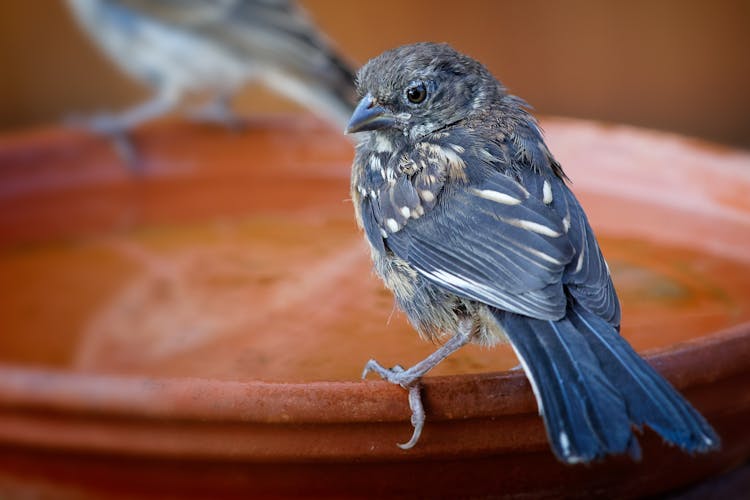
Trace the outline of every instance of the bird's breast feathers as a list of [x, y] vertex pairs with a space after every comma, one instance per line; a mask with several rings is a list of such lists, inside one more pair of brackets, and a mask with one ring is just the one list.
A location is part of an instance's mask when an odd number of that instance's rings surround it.
[[358, 160], [353, 188], [355, 199], [372, 207], [372, 214], [377, 221], [380, 237], [384, 238], [401, 230], [409, 220], [418, 219], [434, 207], [447, 180], [465, 180], [466, 164], [460, 155], [464, 153], [464, 148], [458, 144], [427, 141], [418, 142], [409, 150], [396, 150], [387, 138], [380, 137], [375, 140], [376, 147], [366, 154], [358, 155]]

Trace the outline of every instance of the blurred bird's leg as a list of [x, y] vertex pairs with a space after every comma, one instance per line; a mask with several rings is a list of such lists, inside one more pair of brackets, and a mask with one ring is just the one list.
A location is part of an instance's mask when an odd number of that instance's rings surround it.
[[232, 111], [230, 102], [233, 95], [226, 93], [222, 93], [215, 96], [205, 104], [189, 110], [187, 116], [194, 121], [221, 125], [233, 131], [240, 131], [245, 127], [246, 123], [244, 119]]
[[89, 124], [92, 131], [105, 135], [112, 135], [125, 134], [136, 127], [145, 122], [165, 114], [171, 110], [176, 104], [178, 100], [178, 94], [170, 91], [168, 92], [159, 92], [150, 100], [118, 114], [106, 114], [98, 116], [92, 118]]
[[400, 385], [409, 391], [409, 404], [412, 411], [411, 423], [414, 429], [411, 439], [406, 443], [397, 445], [403, 449], [410, 449], [417, 443], [423, 429], [425, 420], [425, 414], [421, 398], [421, 378], [429, 371], [450, 355], [471, 341], [473, 333], [473, 324], [470, 319], [460, 321], [457, 333], [442, 346], [423, 360], [408, 369], [404, 369], [398, 365], [390, 369], [385, 368], [374, 359], [368, 360], [361, 378], [365, 378], [370, 371], [374, 371], [385, 380], [391, 383]]
[[160, 91], [150, 100], [118, 114], [102, 114], [82, 120], [78, 119], [69, 120], [75, 126], [81, 126], [97, 134], [109, 137], [113, 144], [118, 154], [129, 167], [135, 167], [139, 163], [137, 152], [132, 142], [129, 132], [140, 124], [167, 113], [178, 103], [179, 93], [171, 90], [165, 91]]

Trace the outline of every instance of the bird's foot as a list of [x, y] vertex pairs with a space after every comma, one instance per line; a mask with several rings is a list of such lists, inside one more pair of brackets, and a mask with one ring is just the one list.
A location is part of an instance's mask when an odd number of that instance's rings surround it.
[[220, 125], [234, 132], [239, 132], [245, 129], [247, 125], [247, 121], [242, 117], [232, 111], [227, 102], [223, 100], [215, 100], [205, 105], [194, 108], [187, 111], [187, 118], [195, 122]]
[[118, 114], [102, 114], [89, 118], [68, 120], [70, 124], [110, 138], [118, 154], [132, 171], [140, 168], [140, 160], [129, 133], [133, 129], [143, 123], [165, 114], [175, 105], [179, 98], [179, 93], [174, 89], [168, 88], [162, 90], [151, 99], [145, 102]]
[[385, 368], [373, 359], [367, 362], [362, 375], [363, 380], [371, 370], [388, 382], [399, 385], [409, 391], [409, 403], [412, 413], [411, 422], [414, 429], [411, 439], [406, 443], [397, 445], [403, 449], [412, 448], [418, 441], [424, 426], [425, 414], [421, 398], [421, 379], [427, 372], [436, 366], [448, 356], [471, 341], [474, 334], [473, 323], [469, 318], [460, 322], [458, 330], [446, 343], [424, 359], [407, 370], [398, 365], [390, 369]]
[[405, 443], [397, 443], [399, 447], [406, 450], [415, 446], [419, 439], [425, 422], [425, 413], [421, 398], [421, 384], [420, 382], [422, 374], [415, 373], [413, 369], [405, 370], [399, 364], [390, 369], [385, 368], [372, 358], [367, 362], [362, 375], [363, 380], [371, 370], [376, 373], [383, 379], [391, 383], [399, 385], [409, 391], [409, 405], [412, 412], [411, 419], [411, 423], [413, 427], [413, 432], [411, 438]]
[[130, 133], [130, 127], [124, 121], [120, 115], [112, 114], [100, 114], [85, 118], [74, 116], [65, 122], [72, 127], [86, 130], [97, 135], [103, 136], [109, 139], [118, 155], [131, 170], [136, 170], [140, 163], [138, 153], [133, 143]]
[[422, 374], [415, 374], [413, 369], [406, 370], [399, 365], [397, 365], [389, 369], [382, 366], [376, 360], [371, 359], [366, 364], [362, 374], [363, 380], [371, 372], [375, 372], [382, 378], [390, 383], [399, 385], [404, 388], [408, 389], [415, 384], [418, 383], [421, 378]]

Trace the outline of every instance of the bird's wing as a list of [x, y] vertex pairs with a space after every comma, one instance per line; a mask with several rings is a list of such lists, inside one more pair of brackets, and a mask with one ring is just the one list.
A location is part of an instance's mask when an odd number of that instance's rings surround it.
[[[571, 224], [569, 233], [576, 239], [572, 242], [576, 250], [576, 256], [564, 273], [563, 280], [570, 294], [583, 306], [618, 329], [620, 325], [621, 312], [618, 298], [611, 278], [609, 269], [585, 214], [580, 204], [573, 197]], [[574, 197], [568, 190], [569, 196]]]
[[541, 175], [534, 171], [526, 169], [518, 173], [520, 182], [531, 192], [541, 199], [547, 198], [548, 203], [562, 218], [575, 253], [573, 258], [564, 271], [562, 280], [569, 294], [587, 309], [617, 328], [620, 323], [620, 307], [618, 298], [611, 279], [610, 273], [595, 236], [582, 207], [570, 189], [556, 176], [548, 177]]
[[410, 265], [429, 281], [460, 296], [479, 301], [501, 309], [541, 319], [558, 319], [565, 315], [566, 297], [562, 282], [563, 273], [573, 257], [574, 251], [562, 219], [556, 212], [514, 179], [498, 170], [487, 168], [487, 164], [461, 146], [429, 144], [415, 148], [414, 171], [409, 175], [410, 166], [402, 163], [402, 175], [396, 174], [391, 166], [385, 171], [385, 181], [376, 197], [369, 196], [369, 210], [363, 210], [363, 224], [371, 240], [376, 226], [387, 248]]

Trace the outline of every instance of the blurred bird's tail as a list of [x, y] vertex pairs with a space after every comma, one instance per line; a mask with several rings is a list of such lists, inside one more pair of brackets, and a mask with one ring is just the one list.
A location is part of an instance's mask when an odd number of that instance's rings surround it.
[[640, 459], [640, 449], [632, 428], [648, 425], [666, 440], [688, 452], [705, 452], [719, 447], [719, 438], [709, 424], [674, 388], [637, 354], [613, 326], [575, 303], [570, 303], [565, 319], [555, 321], [538, 320], [510, 313], [497, 312], [496, 316], [503, 326], [533, 388], [552, 448], [557, 457], [567, 463], [588, 462], [607, 455], [628, 453], [635, 459]]

